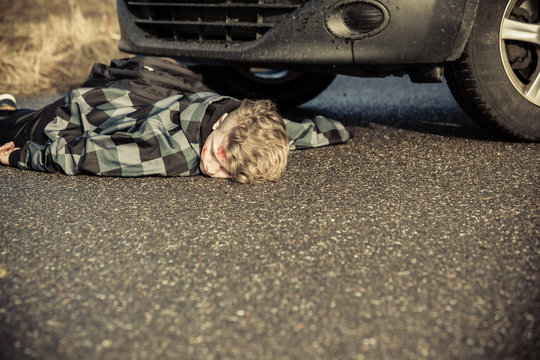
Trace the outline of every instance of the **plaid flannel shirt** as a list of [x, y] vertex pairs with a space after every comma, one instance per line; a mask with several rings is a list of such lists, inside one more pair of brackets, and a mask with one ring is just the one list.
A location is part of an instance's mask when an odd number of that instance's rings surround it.
[[[201, 145], [200, 127], [208, 106], [213, 102], [228, 98], [211, 92], [199, 92], [191, 94], [179, 94], [151, 102], [135, 92], [121, 88], [110, 87], [106, 88], [82, 88], [71, 91], [65, 98], [65, 105], [44, 129], [49, 140], [46, 145], [29, 141], [22, 147], [18, 163], [19, 168], [53, 172], [59, 171], [71, 175], [83, 173], [104, 176], [117, 176], [128, 177], [153, 175], [166, 176], [188, 176], [200, 174], [199, 166]], [[300, 123], [285, 120], [287, 131], [291, 139], [290, 149], [309, 148], [347, 142], [350, 134], [339, 122], [317, 115], [313, 120], [307, 119]]]

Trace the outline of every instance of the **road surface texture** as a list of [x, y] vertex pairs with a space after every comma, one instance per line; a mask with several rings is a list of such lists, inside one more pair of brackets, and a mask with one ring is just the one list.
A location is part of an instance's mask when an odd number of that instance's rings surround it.
[[505, 141], [485, 135], [462, 114], [444, 85], [412, 85], [407, 78], [362, 79], [339, 77], [326, 92], [288, 116], [323, 114], [344, 121], [354, 136], [347, 145], [292, 152], [287, 171], [278, 183], [251, 186], [202, 177], [182, 178], [106, 178], [40, 173], [0, 167], [0, 333], [0, 355], [6, 359], [488, 359], [539, 359], [540, 353], [540, 228], [539, 224], [540, 144]]

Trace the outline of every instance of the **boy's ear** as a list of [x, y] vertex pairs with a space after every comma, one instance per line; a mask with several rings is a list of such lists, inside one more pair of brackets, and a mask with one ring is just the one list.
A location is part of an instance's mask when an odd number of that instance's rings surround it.
[[216, 130], [221, 124], [228, 115], [228, 113], [224, 113], [213, 126], [212, 129], [212, 130]]

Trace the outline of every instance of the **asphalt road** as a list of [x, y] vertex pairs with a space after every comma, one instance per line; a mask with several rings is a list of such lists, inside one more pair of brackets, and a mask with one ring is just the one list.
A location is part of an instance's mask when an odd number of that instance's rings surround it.
[[123, 179], [38, 173], [0, 167], [0, 355], [6, 359], [506, 359], [538, 359], [540, 355], [540, 144], [501, 141], [487, 136], [466, 119], [444, 85], [413, 85], [406, 79], [355, 79], [340, 77], [328, 90], [298, 111], [307, 114], [321, 113], [343, 121], [355, 137], [346, 145], [293, 152], [284, 177], [279, 183], [249, 186], [204, 177]]

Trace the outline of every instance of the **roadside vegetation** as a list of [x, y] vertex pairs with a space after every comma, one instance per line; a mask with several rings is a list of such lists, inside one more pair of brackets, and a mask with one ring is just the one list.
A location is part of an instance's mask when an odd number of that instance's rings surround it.
[[94, 62], [109, 63], [111, 59], [126, 56], [117, 49], [120, 34], [116, 14], [116, 0], [83, 1], [71, 0], [0, 0], [0, 66], [0, 93], [11, 93], [17, 95], [30, 95], [47, 93], [62, 92], [81, 85], [89, 73]]

